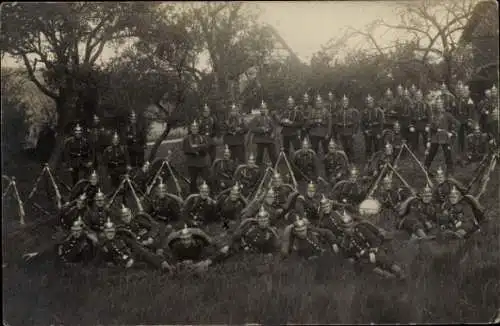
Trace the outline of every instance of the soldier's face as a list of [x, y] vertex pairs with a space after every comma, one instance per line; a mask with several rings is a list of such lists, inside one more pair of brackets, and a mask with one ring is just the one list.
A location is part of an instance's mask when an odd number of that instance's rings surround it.
[[200, 193], [200, 197], [203, 199], [207, 199], [209, 196], [209, 192], [206, 190], [201, 190]]
[[303, 142], [302, 145], [302, 149], [304, 149], [308, 150], [310, 147], [309, 143], [307, 142]]
[[116, 146], [119, 144], [119, 140], [118, 137], [113, 137], [112, 142], [113, 145]]
[[96, 206], [100, 208], [104, 207], [104, 199], [96, 199], [95, 202]]
[[210, 115], [210, 109], [206, 108], [204, 109], [203, 110], [203, 116], [205, 117], [209, 117]]
[[393, 98], [393, 94], [391, 93], [386, 93], [386, 97], [389, 101], [390, 100]]
[[157, 193], [158, 198], [162, 199], [166, 197], [166, 190], [164, 189], [159, 189], [158, 188]]
[[72, 228], [71, 233], [74, 238], [80, 238], [82, 235], [82, 229], [73, 229]]
[[385, 150], [385, 154], [389, 156], [392, 155], [393, 155], [393, 148], [391, 147], [386, 147]]
[[492, 89], [491, 92], [491, 96], [492, 98], [496, 98], [498, 94], [497, 90], [496, 89]]
[[400, 130], [401, 129], [399, 125], [395, 125], [394, 128], [394, 132], [398, 134], [399, 134]]
[[476, 127], [474, 130], [475, 134], [477, 135], [481, 134], [481, 131], [479, 127]]
[[342, 104], [343, 108], [348, 108], [349, 102], [347, 99], [343, 99]]
[[130, 122], [131, 124], [135, 124], [136, 122], [137, 121], [135, 116], [131, 116], [130, 118]]
[[294, 103], [292, 102], [287, 102], [287, 105], [288, 109], [293, 109], [294, 107]]
[[269, 226], [269, 218], [267, 217], [258, 217], [257, 222], [259, 227], [261, 228], [265, 228]]
[[115, 235], [115, 231], [114, 229], [112, 230], [106, 230], [104, 231], [105, 237], [106, 239], [110, 240], [114, 239]]
[[309, 198], [313, 198], [316, 194], [316, 190], [311, 188], [310, 187], [307, 191], [307, 195]]
[[390, 181], [384, 181], [383, 186], [384, 184], [384, 189], [386, 190], [390, 190], [392, 187], [392, 182]]
[[238, 109], [236, 108], [232, 108], [230, 112], [230, 115], [233, 117], [237, 116], [238, 112]]
[[130, 223], [132, 219], [132, 215], [129, 213], [124, 214], [122, 215], [122, 219], [124, 223], [128, 224]]
[[267, 115], [268, 113], [268, 109], [266, 108], [261, 108], [260, 111], [261, 115]]
[[78, 209], [81, 209], [85, 207], [85, 203], [84, 200], [80, 199], [79, 198], [76, 202], [76, 205]]
[[267, 194], [265, 198], [265, 202], [269, 205], [272, 205], [274, 203], [274, 199], [275, 195], [273, 194]]
[[432, 199], [432, 194], [430, 193], [424, 193], [422, 196], [422, 201], [427, 204], [431, 203]]
[[328, 203], [323, 204], [321, 206], [321, 210], [322, 208], [323, 213], [328, 214], [331, 212], [331, 205]]
[[223, 158], [226, 160], [229, 160], [231, 155], [230, 156], [230, 152], [224, 152]]
[[374, 106], [374, 102], [372, 100], [368, 100], [366, 103], [367, 107], [369, 108], [373, 108]]
[[418, 93], [414, 96], [416, 96], [417, 101], [422, 101], [423, 97], [422, 94]]
[[444, 183], [445, 179], [444, 175], [440, 175], [440, 174], [436, 176], [436, 180], [438, 184], [440, 184]]
[[458, 203], [459, 199], [459, 196], [454, 194], [450, 194], [449, 197], [449, 199], [450, 203], [454, 205]]
[[75, 138], [80, 139], [82, 136], [82, 132], [80, 131], [76, 131], [74, 132]]
[[352, 182], [356, 182], [358, 178], [358, 175], [356, 174], [352, 174], [352, 172], [349, 178], [350, 181]]
[[239, 193], [235, 191], [231, 191], [230, 196], [230, 200], [234, 202], [236, 202], [237, 201], [239, 197]]
[[276, 187], [281, 186], [283, 182], [281, 177], [275, 177], [273, 181], [273, 185]]
[[331, 145], [328, 147], [328, 151], [331, 153], [334, 153], [336, 150], [335, 146]]
[[89, 180], [89, 181], [92, 186], [96, 186], [98, 182], [98, 178], [97, 175], [91, 175], [90, 179]]
[[181, 240], [182, 245], [186, 247], [190, 247], [192, 245], [193, 241], [192, 237], [190, 236], [185, 236], [187, 237], [182, 237]]
[[199, 132], [199, 128], [196, 126], [192, 126], [191, 129], [191, 133], [195, 135], [197, 135]]

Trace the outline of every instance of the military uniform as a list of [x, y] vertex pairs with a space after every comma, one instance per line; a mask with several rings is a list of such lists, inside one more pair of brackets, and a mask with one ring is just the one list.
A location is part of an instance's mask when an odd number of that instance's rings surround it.
[[354, 157], [354, 149], [353, 145], [354, 141], [354, 136], [358, 129], [359, 125], [359, 115], [357, 110], [353, 108], [349, 108], [343, 107], [337, 114], [333, 119], [338, 133], [339, 134], [339, 138], [344, 150], [350, 161], [352, 161]]
[[474, 104], [471, 99], [464, 98], [462, 97], [457, 100], [453, 109], [453, 113], [454, 117], [458, 120], [459, 125], [458, 132], [458, 149], [462, 154], [465, 150], [465, 143], [467, 135], [471, 129], [471, 124], [475, 117], [475, 111]]
[[78, 220], [72, 225], [72, 234], [67, 237], [63, 242], [57, 245], [57, 254], [61, 262], [66, 263], [73, 263], [88, 262], [93, 258], [95, 253], [95, 249], [93, 244], [90, 240], [83, 232], [83, 224]]
[[429, 139], [429, 135], [427, 129], [432, 117], [432, 111], [428, 105], [424, 101], [420, 100], [414, 100], [412, 107], [410, 123], [409, 132], [409, 136], [408, 140], [414, 151], [418, 151], [420, 139], [421, 137], [425, 147]]
[[329, 151], [325, 156], [323, 160], [325, 172], [325, 176], [327, 177], [327, 181], [331, 184], [334, 185], [348, 174], [349, 165], [349, 161], [346, 155], [343, 151], [337, 149], [335, 144], [331, 139], [329, 146]]
[[[255, 164], [243, 164], [238, 166], [234, 174], [234, 181], [240, 183], [242, 186], [242, 194], [247, 197], [256, 190], [263, 175], [263, 171]], [[249, 157], [253, 160], [253, 154]]]
[[312, 148], [315, 153], [319, 153], [320, 145], [321, 145], [323, 149], [323, 153], [326, 153], [330, 136], [330, 132], [332, 129], [332, 119], [330, 114], [328, 110], [322, 106], [322, 101], [319, 96], [317, 99], [317, 105], [320, 107], [317, 107], [312, 110], [305, 123], [305, 127], [308, 135], [311, 142]]
[[[210, 146], [210, 141], [205, 135], [197, 133], [192, 133], [186, 136], [183, 141], [183, 150], [186, 157], [186, 163], [190, 177], [190, 193], [195, 193], [197, 188], [197, 182], [198, 176], [201, 176], [207, 183], [209, 179], [209, 158], [208, 151]], [[197, 123], [193, 123], [192, 128], [198, 128]]]
[[439, 226], [441, 230], [447, 230], [455, 232], [459, 230], [465, 231], [465, 234], [469, 234], [478, 229], [478, 226], [470, 215], [472, 215], [472, 211], [469, 204], [463, 199], [454, 204], [448, 201], [443, 204], [442, 212], [439, 216], [438, 221]]
[[229, 195], [221, 197], [216, 204], [216, 209], [217, 220], [223, 221], [223, 225], [228, 228], [230, 223], [237, 221], [240, 217], [243, 210], [247, 205], [246, 200], [241, 197], [238, 183], [231, 189], [231, 193]]
[[144, 142], [139, 138], [141, 138], [135, 125], [130, 125], [127, 131], [126, 137], [127, 141], [127, 149], [130, 156], [130, 165], [133, 167], [141, 167], [144, 163], [144, 154], [145, 156], [144, 147]]
[[277, 154], [275, 146], [275, 137], [276, 127], [274, 122], [271, 116], [266, 114], [262, 114], [256, 117], [251, 121], [251, 125], [250, 129], [254, 135], [253, 141], [257, 146], [257, 153], [256, 162], [259, 166], [262, 164], [264, 156], [264, 152], [266, 148], [271, 162], [274, 167], [277, 160]]
[[425, 161], [425, 167], [429, 169], [440, 145], [442, 147], [445, 157], [448, 172], [453, 172], [453, 163], [451, 153], [451, 137], [449, 134], [453, 135], [456, 131], [458, 123], [454, 117], [449, 112], [445, 112], [435, 115], [430, 125], [430, 146], [428, 150], [428, 154]]
[[[371, 155], [379, 150], [381, 146], [381, 141], [382, 133], [384, 126], [384, 114], [383, 110], [377, 107], [366, 107], [362, 114], [361, 123], [364, 136], [365, 143], [365, 147], [366, 159], [368, 159]], [[366, 101], [374, 100], [369, 96]]]
[[290, 157], [290, 145], [292, 144], [295, 150], [299, 149], [300, 145], [301, 130], [303, 129], [304, 125], [304, 114], [299, 108], [294, 105], [293, 99], [289, 98], [288, 102], [292, 107], [287, 110], [280, 120], [280, 123], [282, 127], [281, 131], [284, 151], [287, 156]]
[[[237, 166], [235, 161], [229, 157], [230, 154], [227, 154], [227, 157], [221, 159], [217, 159], [213, 162], [212, 169], [212, 176], [214, 187], [214, 193], [218, 193], [232, 186], [234, 183], [233, 177], [236, 170]], [[228, 153], [230, 152], [228, 146], [226, 149]]]
[[317, 156], [316, 152], [308, 147], [307, 138], [304, 141], [304, 146], [293, 154], [291, 162], [293, 167], [299, 171], [295, 171], [295, 175], [299, 179], [316, 180], [319, 174], [319, 165], [317, 160]]
[[399, 120], [396, 101], [393, 97], [392, 91], [389, 88], [386, 92], [385, 97], [381, 102], [381, 105], [384, 112], [385, 123], [384, 128], [388, 128], [392, 127], [395, 122]]
[[206, 136], [207, 142], [207, 151], [212, 164], [216, 158], [216, 147], [215, 138], [219, 130], [218, 122], [214, 115], [204, 116], [202, 115], [199, 119], [199, 134]]
[[193, 227], [197, 227], [205, 225], [209, 223], [215, 222], [217, 217], [215, 213], [216, 204], [215, 200], [209, 197], [204, 198], [199, 194], [191, 194], [185, 201], [182, 209], [183, 221], [189, 226]]
[[251, 218], [243, 220], [232, 236], [229, 248], [229, 254], [233, 255], [237, 252], [242, 251], [252, 253], [260, 253], [271, 254], [275, 252], [279, 249], [279, 234], [276, 228], [268, 224], [268, 213], [262, 207], [256, 218]]
[[150, 215], [157, 220], [162, 222], [168, 225], [175, 225], [182, 220], [182, 211], [183, 203], [182, 199], [170, 193], [166, 193], [164, 197], [156, 195], [151, 198], [151, 203], [150, 207], [147, 212]]
[[107, 208], [103, 207], [94, 206], [89, 210], [88, 215], [89, 227], [90, 229], [98, 234], [102, 233], [104, 230], [106, 221], [107, 221], [110, 216], [110, 212]]
[[479, 129], [478, 131], [472, 133], [467, 136], [465, 144], [465, 155], [464, 159], [468, 162], [480, 162], [484, 157], [486, 155], [490, 152], [489, 148], [491, 147], [490, 140], [486, 133], [481, 133]]
[[130, 165], [130, 161], [129, 154], [125, 146], [123, 146], [116, 142], [117, 134], [114, 135], [115, 143], [107, 147], [104, 153], [103, 158], [104, 164], [107, 168], [108, 173], [110, 177], [112, 187], [117, 188], [120, 184], [121, 180], [121, 176], [128, 172], [127, 169]]
[[[92, 152], [91, 147], [87, 139], [81, 134], [82, 130], [78, 124], [75, 129], [75, 135], [66, 140], [65, 145], [65, 150], [64, 154], [65, 160], [68, 164], [70, 168], [72, 179], [73, 185], [77, 183], [80, 179], [80, 172], [83, 172], [84, 175], [88, 174], [88, 172], [92, 164], [93, 156]], [[75, 136], [78, 132], [80, 136]]]
[[241, 164], [245, 163], [245, 136], [248, 132], [248, 128], [244, 119], [238, 112], [236, 115], [231, 115], [224, 123], [224, 143], [227, 144], [234, 160]]

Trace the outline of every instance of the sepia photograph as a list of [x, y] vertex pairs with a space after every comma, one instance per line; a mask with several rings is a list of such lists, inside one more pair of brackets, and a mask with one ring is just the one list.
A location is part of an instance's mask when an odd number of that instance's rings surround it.
[[3, 325], [139, 325], [442, 324], [500, 324], [500, 205], [499, 12], [496, 0], [345, 1], [198, 1], [2, 2], [0, 10]]

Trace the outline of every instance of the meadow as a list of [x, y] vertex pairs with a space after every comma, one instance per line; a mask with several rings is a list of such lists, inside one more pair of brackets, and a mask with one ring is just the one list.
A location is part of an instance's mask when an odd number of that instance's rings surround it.
[[[201, 275], [170, 276], [148, 269], [119, 270], [101, 267], [97, 268], [85, 267], [60, 268], [50, 259], [24, 263], [20, 256], [50, 243], [51, 229], [42, 225], [34, 229], [20, 229], [12, 201], [4, 200], [2, 219], [4, 323], [11, 325], [146, 324], [236, 324], [251, 323], [274, 324], [299, 323], [408, 323], [487, 322], [499, 306], [500, 243], [498, 169], [492, 176], [487, 192], [480, 201], [486, 207], [489, 220], [474, 237], [467, 241], [469, 252], [464, 256], [443, 255], [438, 257], [430, 255], [424, 244], [410, 243], [398, 238], [391, 244], [396, 258], [407, 269], [408, 277], [405, 281], [381, 279], [369, 272], [357, 270], [337, 257], [327, 256], [309, 262], [294, 257], [284, 260], [278, 256], [249, 256], [235, 257]], [[20, 157], [4, 161], [4, 175], [16, 175], [21, 196], [27, 196], [40, 169], [40, 165]], [[407, 180], [418, 188], [424, 184], [423, 175], [410, 166], [402, 164], [401, 168]], [[183, 159], [179, 143], [161, 146], [159, 157], [163, 157], [170, 148], [174, 153], [174, 165], [181, 168]], [[35, 210], [27, 207], [27, 223], [46, 218]], [[468, 181], [473, 171], [468, 168], [457, 168], [457, 179]], [[362, 155], [362, 145], [358, 144], [358, 158]], [[443, 162], [441, 153], [436, 160]]]

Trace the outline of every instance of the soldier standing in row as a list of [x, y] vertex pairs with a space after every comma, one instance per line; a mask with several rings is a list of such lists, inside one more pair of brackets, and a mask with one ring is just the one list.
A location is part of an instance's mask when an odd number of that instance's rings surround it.
[[260, 116], [255, 117], [251, 122], [251, 130], [254, 135], [254, 142], [257, 146], [257, 157], [256, 159], [257, 165], [261, 166], [264, 156], [264, 152], [266, 149], [273, 167], [277, 160], [277, 155], [275, 145], [275, 137], [276, 127], [272, 117], [270, 116], [268, 111], [267, 104], [262, 100], [260, 111]]
[[315, 108], [311, 112], [309, 118], [306, 122], [306, 129], [311, 141], [312, 148], [318, 155], [320, 146], [320, 144], [323, 150], [323, 155], [327, 153], [328, 143], [330, 136], [330, 132], [332, 129], [332, 120], [330, 115], [328, 111], [324, 108], [322, 98], [318, 95], [316, 99], [316, 103]]
[[352, 163], [354, 156], [354, 135], [358, 129], [359, 121], [359, 112], [353, 108], [349, 108], [349, 100], [344, 94], [342, 101], [342, 109], [338, 111], [336, 115], [333, 119], [337, 130], [339, 134], [340, 140], [346, 154]]
[[437, 114], [433, 118], [430, 127], [430, 142], [427, 143], [428, 151], [424, 166], [428, 171], [436, 154], [440, 145], [444, 152], [448, 175], [453, 173], [453, 163], [451, 153], [451, 141], [452, 137], [456, 132], [458, 122], [450, 113], [445, 110], [443, 99], [442, 97], [438, 97], [436, 103]]
[[398, 120], [400, 124], [402, 132], [402, 135], [404, 139], [409, 139], [409, 131], [411, 119], [411, 115], [413, 104], [409, 91], [405, 89], [404, 88], [403, 95], [401, 102], [401, 111], [399, 111], [399, 118]]
[[385, 94], [385, 98], [382, 102], [382, 107], [384, 111], [385, 120], [385, 124], [384, 128], [388, 128], [393, 126], [394, 122], [398, 120], [398, 114], [396, 110], [396, 104], [391, 89], [388, 88]]
[[465, 139], [471, 128], [470, 128], [475, 117], [475, 111], [474, 104], [459, 81], [459, 84], [457, 88], [457, 101], [455, 101], [455, 105], [452, 109], [452, 113], [459, 123], [460, 123], [458, 131], [458, 148], [460, 153], [463, 153], [465, 150]]
[[121, 180], [121, 176], [128, 172], [130, 165], [130, 160], [128, 151], [126, 147], [121, 145], [119, 137], [117, 132], [115, 132], [112, 139], [112, 144], [106, 148], [103, 157], [104, 166], [106, 166], [108, 174], [111, 180], [111, 184], [113, 188], [117, 188], [120, 184]]
[[130, 165], [133, 167], [141, 167], [144, 162], [144, 145], [141, 140], [141, 136], [138, 129], [137, 123], [137, 119], [136, 112], [132, 111], [129, 118], [129, 124], [127, 128], [126, 136], [127, 140], [126, 142], [128, 151], [130, 156]]
[[384, 114], [383, 110], [379, 107], [375, 107], [374, 100], [369, 94], [366, 99], [366, 107], [364, 111], [363, 110], [361, 125], [362, 123], [364, 137], [365, 141], [365, 151], [367, 160], [376, 152], [380, 150], [381, 144], [381, 140], [384, 124]]
[[410, 122], [409, 131], [409, 139], [408, 139], [413, 150], [414, 151], [418, 152], [419, 148], [420, 140], [421, 137], [424, 144], [427, 144], [428, 140], [428, 124], [430, 123], [432, 116], [432, 112], [430, 108], [427, 104], [423, 99], [423, 95], [421, 90], [417, 90], [415, 94], [415, 99], [413, 103]]
[[248, 128], [243, 117], [240, 113], [237, 106], [233, 103], [228, 119], [224, 123], [224, 143], [228, 146], [234, 160], [239, 164], [244, 164], [246, 155], [245, 152], [245, 136], [248, 132]]
[[288, 107], [284, 115], [280, 121], [282, 128], [281, 132], [283, 137], [282, 140], [283, 141], [282, 145], [284, 149], [285, 154], [290, 158], [290, 146], [292, 143], [294, 150], [298, 150], [300, 146], [300, 132], [304, 125], [304, 115], [303, 113], [295, 103], [294, 99], [290, 96], [287, 102]]
[[335, 99], [334, 95], [331, 91], [328, 93], [328, 97], [327, 110], [332, 118], [332, 124], [330, 132], [330, 138], [336, 140], [334, 141], [338, 141], [338, 137], [336, 128], [335, 127], [333, 122], [333, 118], [335, 115], [338, 108], [338, 105]]
[[206, 136], [208, 143], [208, 147], [207, 149], [210, 160], [210, 162], [214, 162], [216, 158], [216, 147], [215, 138], [218, 132], [218, 124], [217, 120], [214, 115], [212, 115], [209, 107], [206, 103], [202, 112], [201, 118], [200, 116], [199, 121], [199, 134]]
[[183, 139], [183, 149], [186, 156], [186, 163], [190, 177], [190, 193], [193, 194], [197, 192], [197, 182], [198, 176], [202, 177], [204, 180], [208, 180], [209, 176], [209, 157], [208, 152], [210, 144], [207, 136], [199, 133], [199, 128], [198, 124], [195, 120], [191, 126], [190, 133]]
[[91, 152], [91, 147], [87, 139], [83, 135], [82, 129], [78, 123], [74, 129], [74, 136], [66, 140], [65, 144], [64, 161], [69, 165], [69, 169], [71, 173], [72, 181], [74, 186], [80, 179], [80, 173], [83, 172], [83, 175], [87, 175], [89, 170], [92, 166], [92, 162], [93, 156]]

